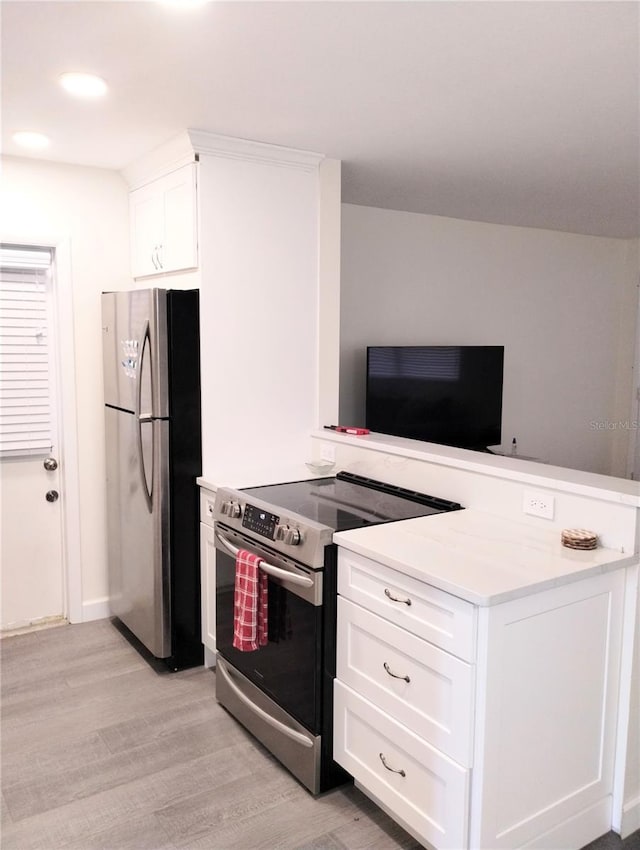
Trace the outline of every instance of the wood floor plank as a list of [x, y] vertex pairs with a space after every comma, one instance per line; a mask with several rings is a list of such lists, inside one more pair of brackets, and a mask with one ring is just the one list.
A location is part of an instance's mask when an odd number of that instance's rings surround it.
[[65, 805], [22, 820], [3, 831], [2, 850], [58, 850], [111, 830], [118, 823], [133, 820], [144, 815], [153, 815], [157, 810], [174, 805], [178, 807], [191, 797], [200, 795], [204, 788], [212, 797], [217, 794], [219, 788], [228, 782], [242, 777], [247, 784], [269, 757], [245, 740], [210, 754], [166, 769], [76, 800]]
[[209, 841], [212, 846], [225, 846], [218, 843], [220, 835], [226, 835], [230, 823], [234, 832], [239, 822], [256, 815], [263, 818], [269, 810], [280, 805], [298, 805], [301, 791], [294, 783], [277, 768], [265, 761], [265, 765], [253, 772], [248, 783], [245, 776], [220, 785], [214, 795], [204, 791], [178, 803], [158, 810], [156, 815], [163, 823], [167, 832], [178, 847], [188, 847], [197, 846], [200, 840]]
[[338, 839], [333, 836], [329, 833], [319, 836], [310, 842], [306, 842], [302, 845], [295, 848], [295, 850], [349, 850], [348, 846], [344, 844]]
[[[209, 833], [196, 836], [185, 830], [182, 840], [177, 834], [173, 839], [179, 847], [191, 850], [208, 848], [218, 850], [291, 850], [304, 844], [316, 842], [330, 831], [329, 845], [340, 834], [339, 830], [356, 819], [365, 818], [369, 802], [357, 791], [355, 795], [342, 787], [315, 798], [289, 776], [279, 764], [275, 763], [267, 781], [255, 782], [248, 788], [239, 787], [237, 793], [238, 800], [227, 803], [218, 796], [201, 815], [210, 826]], [[402, 845], [389, 842], [387, 850], [391, 850]], [[276, 794], [268, 795], [272, 786], [277, 788]], [[227, 785], [225, 793], [231, 789]]]
[[111, 754], [107, 745], [98, 732], [92, 732], [77, 738], [61, 740], [53, 737], [46, 746], [30, 750], [30, 758], [25, 758], [25, 752], [8, 752], [2, 756], [2, 779], [4, 787], [10, 787], [16, 784], [36, 781], [39, 777], [62, 773], [74, 769], [79, 762], [91, 764], [107, 757]]
[[[159, 710], [151, 711], [142, 716], [123, 721], [101, 728], [99, 733], [109, 751], [113, 754], [154, 742], [160, 746], [167, 737], [181, 729], [212, 720], [212, 694], [208, 694], [207, 697], [189, 702], [179, 712], [174, 708], [163, 707]], [[229, 723], [229, 732], [235, 732], [233, 725]]]
[[152, 813], [137, 817], [119, 821], [103, 831], [84, 836], [66, 846], [65, 850], [113, 850], [117, 848], [121, 850], [176, 850], [175, 846], [164, 830], [163, 826]]
[[166, 768], [177, 762], [188, 761], [206, 753], [214, 752], [228, 745], [228, 741], [212, 734], [210, 720], [177, 731], [165, 737], [161, 746], [153, 742], [90, 762], [85, 762], [64, 770], [58, 769], [40, 775], [35, 780], [15, 782], [4, 787], [4, 794], [12, 819], [16, 821], [63, 805], [81, 797], [86, 797]]
[[50, 700], [39, 700], [36, 696], [15, 706], [11, 704], [3, 714], [2, 734], [8, 745], [13, 734], [17, 740], [27, 739], [32, 735], [42, 737], [44, 733], [66, 735], [74, 728], [82, 727], [84, 732], [127, 720], [153, 710], [162, 702], [168, 708], [173, 707], [177, 710], [197, 692], [199, 696], [214, 695], [214, 678], [210, 675], [199, 680], [178, 679], [169, 682], [166, 677], [159, 677], [149, 667], [124, 672], [116, 678], [96, 679], [83, 688], [59, 692]]

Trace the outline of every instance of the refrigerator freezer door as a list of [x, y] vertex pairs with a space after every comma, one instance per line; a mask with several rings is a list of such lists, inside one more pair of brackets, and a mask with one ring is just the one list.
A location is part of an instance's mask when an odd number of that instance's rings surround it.
[[169, 416], [167, 356], [167, 312], [166, 291], [159, 288], [126, 292], [102, 293], [103, 363], [104, 373], [104, 400], [107, 405], [155, 418]]
[[168, 469], [169, 426], [168, 420], [141, 421], [132, 413], [107, 407], [106, 411], [109, 589], [111, 610], [156, 657], [165, 658], [171, 655], [170, 586], [170, 541]]

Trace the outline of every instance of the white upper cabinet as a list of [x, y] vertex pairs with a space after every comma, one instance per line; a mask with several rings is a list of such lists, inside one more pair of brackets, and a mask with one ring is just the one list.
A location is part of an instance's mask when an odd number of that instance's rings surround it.
[[196, 163], [189, 163], [131, 192], [130, 198], [131, 252], [133, 278], [137, 278], [196, 268], [198, 263], [196, 172]]

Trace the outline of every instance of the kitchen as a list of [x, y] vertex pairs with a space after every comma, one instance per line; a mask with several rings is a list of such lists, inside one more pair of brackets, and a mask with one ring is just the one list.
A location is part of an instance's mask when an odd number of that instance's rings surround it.
[[[76, 351], [83, 351], [75, 365], [78, 397], [84, 402], [78, 406], [78, 442], [80, 455], [76, 470], [82, 507], [81, 530], [72, 552], [75, 556], [75, 568], [78, 579], [73, 613], [78, 622], [106, 615], [104, 502], [97, 482], [104, 481], [103, 461], [90, 436], [102, 433], [101, 387], [97, 387], [94, 376], [101, 372], [100, 351], [90, 340], [100, 324], [98, 295], [101, 290], [131, 287], [128, 252], [128, 211], [127, 184], [117, 172], [34, 160], [8, 158], [4, 169], [5, 191], [12, 193], [11, 219], [3, 228], [3, 238], [25, 238], [22, 220], [33, 239], [64, 233], [71, 235], [72, 281], [75, 311], [79, 318], [74, 324]], [[311, 450], [306, 440], [317, 424], [339, 421], [336, 378], [338, 367], [336, 312], [339, 308], [338, 299], [362, 299], [353, 286], [345, 288], [345, 270], [339, 294], [336, 285], [323, 288], [326, 354], [322, 362], [320, 411], [299, 429], [300, 441], [296, 456], [306, 461]], [[326, 280], [338, 279], [340, 255], [336, 246], [339, 239], [340, 214], [349, 221], [349, 238], [343, 237], [343, 252], [352, 268], [352, 255], [363, 252], [354, 237], [362, 228], [361, 216], [368, 212], [361, 207], [336, 204], [335, 183], [340, 181], [338, 164], [324, 161], [330, 171], [327, 191], [333, 191], [332, 213], [323, 221], [330, 238], [321, 240], [324, 255], [319, 258]], [[557, 262], [572, 263], [582, 247], [589, 247], [591, 269], [595, 260], [601, 263], [599, 272], [591, 272], [594, 291], [597, 280], [615, 268], [619, 282], [625, 278], [620, 269], [625, 260], [611, 256], [626, 240], [601, 240], [581, 236], [568, 247], [558, 247]], [[245, 452], [250, 440], [260, 436], [271, 457], [292, 447], [283, 430], [257, 430], [247, 426], [242, 435]], [[606, 340], [615, 340], [613, 315], [617, 310], [628, 322], [634, 311], [625, 308], [626, 301], [618, 301], [616, 309], [600, 310], [603, 323], [601, 334]], [[551, 247], [551, 238], [538, 231], [529, 231], [532, 240], [514, 260], [522, 262]], [[488, 242], [498, 238], [505, 231], [485, 225]], [[296, 423], [301, 414], [300, 406], [292, 405], [287, 411]], [[466, 236], [480, 239], [473, 232], [473, 225], [466, 223]], [[277, 363], [279, 369], [288, 368], [290, 356]], [[229, 246], [229, 257], [238, 256], [238, 246]], [[206, 473], [215, 479], [219, 472], [210, 466]], [[575, 275], [584, 277], [588, 270], [581, 265]], [[250, 272], [253, 268], [249, 257], [242, 258]], [[96, 232], [94, 221], [100, 221], [100, 232]], [[557, 245], [564, 237], [555, 236], [553, 242]], [[528, 443], [519, 438], [524, 452]], [[388, 213], [388, 222], [393, 225], [393, 214]], [[530, 453], [543, 453], [533, 447]], [[172, 278], [171, 286], [181, 282]], [[218, 381], [226, 384], [223, 374]], [[458, 234], [448, 233], [451, 240]]]

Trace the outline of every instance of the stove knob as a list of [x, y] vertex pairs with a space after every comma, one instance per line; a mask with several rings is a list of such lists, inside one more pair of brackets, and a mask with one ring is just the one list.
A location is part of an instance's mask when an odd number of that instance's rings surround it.
[[289, 544], [294, 546], [299, 545], [302, 541], [300, 531], [296, 528], [290, 528], [285, 538], [285, 542]]
[[276, 539], [286, 544], [295, 546], [300, 544], [302, 540], [299, 529], [288, 526], [281, 526], [277, 528]]
[[221, 508], [221, 513], [233, 519], [240, 518], [241, 514], [241, 509], [240, 505], [236, 502], [230, 500], [222, 503]]

